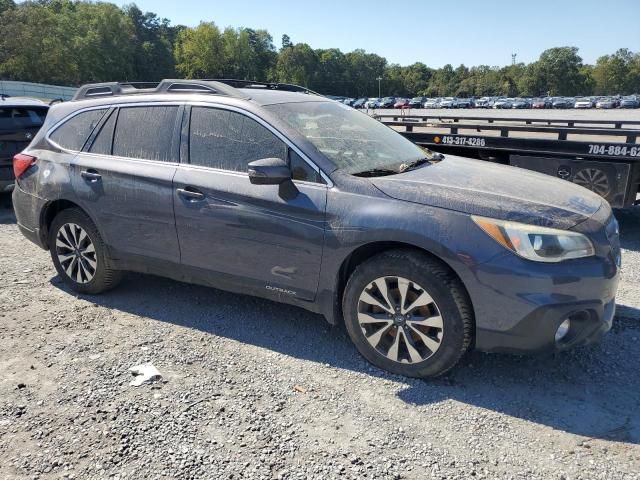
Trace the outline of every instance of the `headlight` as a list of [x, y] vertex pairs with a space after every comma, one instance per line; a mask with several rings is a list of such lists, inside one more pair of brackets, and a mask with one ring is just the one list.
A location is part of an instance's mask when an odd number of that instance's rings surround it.
[[592, 243], [585, 235], [575, 232], [548, 228], [514, 222], [497, 220], [483, 217], [472, 216], [473, 221], [487, 234], [507, 249], [526, 259], [541, 262], [559, 262], [565, 260], [586, 257], [594, 255], [595, 251]]

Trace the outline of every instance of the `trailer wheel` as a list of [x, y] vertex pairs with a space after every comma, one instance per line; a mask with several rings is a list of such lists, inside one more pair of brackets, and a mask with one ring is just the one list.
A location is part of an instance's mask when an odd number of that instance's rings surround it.
[[611, 192], [611, 181], [607, 172], [601, 169], [592, 167], [588, 167], [580, 170], [573, 176], [573, 183], [582, 186], [606, 199]]

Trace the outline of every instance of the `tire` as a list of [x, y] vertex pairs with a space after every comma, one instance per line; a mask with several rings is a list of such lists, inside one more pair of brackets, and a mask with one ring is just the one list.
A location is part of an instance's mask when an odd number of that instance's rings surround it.
[[82, 210], [75, 208], [62, 210], [54, 219], [49, 230], [48, 245], [55, 268], [64, 282], [77, 292], [88, 294], [98, 294], [115, 287], [122, 277], [122, 272], [111, 267], [112, 263], [108, 256], [107, 249], [97, 228], [90, 218]]
[[[410, 377], [427, 378], [441, 375], [455, 366], [471, 345], [474, 323], [471, 304], [467, 294], [459, 279], [441, 262], [417, 251], [405, 250], [391, 250], [377, 255], [359, 265], [348, 280], [343, 298], [343, 311], [346, 329], [357, 349], [372, 364], [393, 373]], [[388, 290], [385, 298], [382, 288]]]

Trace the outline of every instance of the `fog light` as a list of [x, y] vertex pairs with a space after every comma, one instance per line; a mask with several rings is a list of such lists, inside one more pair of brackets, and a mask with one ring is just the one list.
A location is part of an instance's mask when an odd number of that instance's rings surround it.
[[559, 342], [566, 336], [569, 331], [570, 327], [570, 319], [566, 318], [560, 325], [557, 330], [555, 334], [555, 342]]

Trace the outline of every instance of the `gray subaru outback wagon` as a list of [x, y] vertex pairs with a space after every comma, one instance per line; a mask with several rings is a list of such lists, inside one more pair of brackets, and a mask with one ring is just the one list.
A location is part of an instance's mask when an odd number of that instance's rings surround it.
[[14, 157], [16, 184], [13, 197], [19, 228], [26, 237], [49, 252], [60, 277], [76, 291], [94, 295], [114, 287], [124, 271], [146, 272], [297, 305], [325, 316], [330, 323], [343, 322], [357, 349], [373, 364], [402, 375], [422, 377], [441, 374], [454, 366], [470, 347], [486, 351], [533, 352], [563, 349], [594, 342], [610, 329], [614, 314], [620, 255], [617, 223], [604, 199], [576, 185], [529, 171], [425, 151], [363, 113], [295, 86], [249, 82], [164, 80], [154, 88], [139, 89], [130, 84], [113, 83], [82, 86], [73, 101], [51, 107], [44, 126], [25, 151]]

